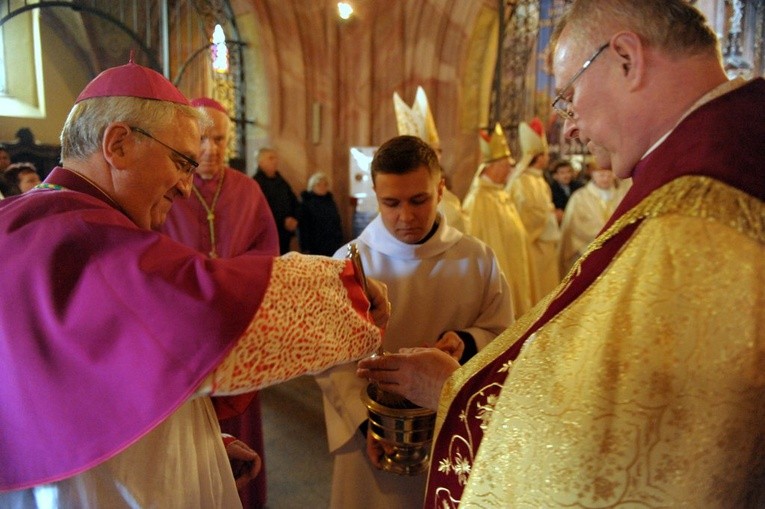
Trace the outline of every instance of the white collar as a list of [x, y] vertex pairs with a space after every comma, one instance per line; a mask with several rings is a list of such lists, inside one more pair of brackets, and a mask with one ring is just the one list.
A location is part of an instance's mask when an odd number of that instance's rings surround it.
[[424, 259], [439, 255], [458, 242], [464, 236], [460, 231], [448, 225], [443, 215], [439, 212], [436, 220], [439, 224], [437, 229], [427, 241], [421, 244], [407, 244], [396, 239], [385, 227], [379, 214], [362, 232], [359, 236], [359, 240], [367, 244], [370, 248], [393, 258], [413, 260], [414, 259]]

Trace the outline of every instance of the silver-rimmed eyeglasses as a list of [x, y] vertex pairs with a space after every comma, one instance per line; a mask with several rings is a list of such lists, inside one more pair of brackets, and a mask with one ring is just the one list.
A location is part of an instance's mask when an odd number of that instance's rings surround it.
[[164, 147], [168, 149], [181, 160], [174, 160], [174, 161], [179, 171], [186, 175], [190, 175], [199, 165], [199, 163], [193, 159], [156, 138], [142, 128], [131, 126], [130, 129], [143, 135], [155, 141]]
[[593, 62], [603, 50], [607, 48], [610, 44], [609, 41], [598, 48], [596, 52], [587, 60], [584, 63], [581, 68], [568, 82], [565, 86], [560, 89], [560, 93], [555, 97], [552, 103], [552, 107], [557, 114], [564, 120], [572, 120], [574, 114], [571, 107], [571, 100], [568, 94], [573, 84]]

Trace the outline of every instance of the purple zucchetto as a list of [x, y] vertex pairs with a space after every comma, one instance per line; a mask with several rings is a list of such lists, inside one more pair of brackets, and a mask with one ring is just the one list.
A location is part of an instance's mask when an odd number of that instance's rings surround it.
[[228, 115], [226, 108], [220, 103], [212, 98], [204, 97], [200, 97], [190, 101], [190, 104], [194, 107], [201, 108], [199, 107], [210, 108], [216, 110]]
[[134, 63], [132, 50], [128, 64], [108, 69], [102, 72], [87, 85], [76, 99], [75, 104], [87, 99], [102, 97], [133, 97], [178, 103], [185, 105], [190, 105], [188, 100], [172, 83], [159, 73], [149, 68]]

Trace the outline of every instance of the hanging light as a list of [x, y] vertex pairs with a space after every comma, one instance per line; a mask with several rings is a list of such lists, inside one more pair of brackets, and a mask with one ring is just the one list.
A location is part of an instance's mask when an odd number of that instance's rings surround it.
[[338, 2], [337, 4], [339, 17], [344, 20], [348, 20], [353, 14], [353, 9], [352, 5], [348, 2]]
[[220, 24], [216, 24], [212, 37], [211, 52], [212, 67], [215, 72], [222, 74], [228, 73], [229, 69], [229, 57], [225, 39], [225, 35]]

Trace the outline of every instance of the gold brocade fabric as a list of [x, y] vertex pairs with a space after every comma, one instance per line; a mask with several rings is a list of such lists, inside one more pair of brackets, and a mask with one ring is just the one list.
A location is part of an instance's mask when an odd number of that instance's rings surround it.
[[212, 394], [217, 395], [240, 394], [288, 380], [302, 374], [315, 374], [336, 365], [356, 360], [376, 350], [381, 340], [380, 330], [355, 309], [341, 276], [348, 262], [325, 257], [290, 253], [274, 259], [268, 289], [253, 319], [221, 364], [214, 369], [212, 381]]
[[[683, 177], [661, 187], [613, 224], [590, 248], [590, 253], [627, 225], [643, 219], [636, 232], [609, 266], [581, 296], [534, 334], [511, 367], [485, 432], [459, 507], [503, 508], [686, 507], [694, 508], [763, 507], [765, 500], [765, 203], [707, 177]], [[456, 373], [445, 388], [440, 411], [444, 411], [463, 382], [512, 344], [544, 309], [544, 302]]]

